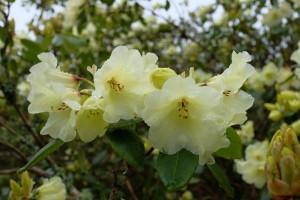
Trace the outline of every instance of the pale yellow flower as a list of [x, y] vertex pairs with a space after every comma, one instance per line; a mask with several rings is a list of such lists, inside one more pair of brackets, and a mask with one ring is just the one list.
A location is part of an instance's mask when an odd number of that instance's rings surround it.
[[114, 49], [111, 56], [96, 73], [94, 78], [95, 86], [94, 96], [99, 98], [103, 97], [106, 102], [104, 109], [104, 118], [106, 122], [113, 123], [123, 119], [128, 120], [140, 115], [144, 106], [144, 96], [155, 89], [150, 82], [150, 71], [158, 67], [156, 66], [157, 57], [154, 53], [149, 53], [142, 55], [136, 50], [129, 50], [126, 46], [121, 46]]
[[256, 188], [261, 188], [265, 185], [266, 181], [266, 175], [264, 170], [264, 166], [266, 161], [266, 156], [268, 149], [268, 145], [269, 145], [268, 141], [263, 141], [265, 142], [257, 142], [253, 144], [247, 146], [246, 150], [245, 151], [245, 160], [241, 159], [239, 160], [235, 160], [235, 162], [236, 168], [238, 173], [242, 175], [242, 179], [247, 183], [250, 184], [254, 184]]
[[270, 86], [274, 84], [276, 80], [278, 72], [278, 70], [277, 66], [273, 63], [272, 62], [263, 67], [261, 74], [261, 77], [265, 85]]
[[106, 131], [106, 127], [108, 126], [108, 123], [103, 120], [103, 113], [102, 109], [103, 109], [105, 105], [105, 101], [103, 99], [95, 98], [92, 96], [87, 99], [83, 104], [80, 110], [76, 115], [76, 123], [75, 127], [77, 131], [78, 135], [82, 141], [87, 142], [89, 142], [93, 140], [98, 136], [100, 137], [104, 135]]
[[43, 184], [43, 185], [37, 188], [36, 191], [36, 196], [37, 200], [65, 200], [66, 198], [66, 187], [64, 183], [62, 181], [60, 177], [55, 176], [49, 180], [46, 179]]
[[58, 138], [64, 141], [64, 142], [68, 142], [75, 139], [76, 135], [75, 125], [76, 121], [75, 112], [69, 108], [66, 108], [65, 110], [58, 112], [51, 112], [49, 113], [49, 117], [47, 121], [45, 126], [43, 128], [40, 133], [42, 135], [49, 135], [54, 138]]
[[35, 65], [30, 68], [30, 73], [27, 78], [27, 80], [30, 84], [31, 90], [28, 96], [28, 100], [30, 104], [28, 108], [29, 113], [53, 112], [62, 110], [67, 107], [69, 107], [75, 110], [80, 110], [80, 103], [79, 105], [80, 97], [79, 93], [77, 90], [79, 84], [76, 76], [63, 72], [57, 66], [57, 60], [55, 56], [51, 53], [42, 53], [37, 56], [42, 61]]
[[254, 67], [248, 63], [251, 59], [250, 55], [246, 52], [239, 53], [233, 52], [232, 55], [232, 62], [230, 66], [220, 75], [215, 76], [209, 80], [206, 84], [211, 87], [216, 88], [222, 95], [222, 104], [220, 104], [220, 108], [218, 109], [219, 115], [224, 116], [221, 123], [228, 123], [228, 126], [236, 124], [241, 124], [245, 122], [247, 118], [246, 115], [246, 110], [250, 108], [253, 105], [254, 99], [251, 95], [241, 90], [240, 89], [244, 83], [249, 77], [255, 73]]
[[17, 86], [17, 90], [19, 95], [23, 97], [27, 97], [31, 89], [31, 88], [30, 84], [26, 81], [24, 81], [20, 82]]
[[242, 143], [245, 144], [251, 142], [254, 136], [254, 132], [253, 121], [248, 120], [245, 124], [241, 125], [241, 129], [240, 130], [236, 130], [236, 131], [240, 138]]
[[213, 111], [216, 106], [220, 103], [221, 97], [220, 93], [214, 88], [205, 86], [201, 87], [196, 85], [195, 81], [191, 77], [185, 78], [179, 75], [167, 79], [161, 90], [150, 93], [145, 99], [145, 108], [143, 114], [144, 121], [150, 126], [149, 135], [149, 140], [153, 147], [168, 154], [173, 154], [184, 148], [193, 153], [199, 156], [199, 164], [211, 163], [215, 162], [211, 154], [221, 148], [229, 146], [229, 142], [224, 133], [227, 127], [222, 124], [217, 124], [214, 122], [218, 121], [219, 116], [215, 115]]

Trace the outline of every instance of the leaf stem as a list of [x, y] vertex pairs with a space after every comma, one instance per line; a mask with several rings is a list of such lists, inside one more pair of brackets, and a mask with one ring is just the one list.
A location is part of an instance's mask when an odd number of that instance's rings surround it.
[[95, 87], [92, 81], [89, 80], [85, 78], [77, 76], [77, 78], [76, 76], [77, 80], [82, 81], [86, 83], [94, 88], [95, 88]]

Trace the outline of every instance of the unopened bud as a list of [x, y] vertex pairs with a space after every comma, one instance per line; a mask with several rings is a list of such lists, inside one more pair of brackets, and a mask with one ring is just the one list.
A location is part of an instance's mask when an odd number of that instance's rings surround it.
[[291, 124], [292, 129], [293, 129], [298, 136], [300, 135], [300, 119], [296, 121]]
[[268, 189], [271, 195], [276, 199], [286, 199], [283, 197], [300, 196], [300, 159], [299, 155], [300, 151], [300, 145], [297, 138], [296, 134], [289, 127], [285, 132], [277, 131], [273, 137], [267, 155], [267, 161], [265, 167], [265, 171], [267, 176], [268, 182]]
[[269, 115], [268, 117], [270, 117], [268, 118], [274, 121], [279, 121], [283, 118], [282, 117], [281, 113], [277, 110], [272, 110]]
[[174, 76], [176, 76], [176, 72], [173, 70], [169, 68], [158, 68], [154, 70], [153, 70], [150, 76], [150, 80], [154, 87], [158, 89], [161, 89], [166, 81], [170, 78]]
[[272, 111], [270, 110], [275, 110], [277, 108], [275, 104], [267, 103], [265, 103], [264, 106], [267, 110]]

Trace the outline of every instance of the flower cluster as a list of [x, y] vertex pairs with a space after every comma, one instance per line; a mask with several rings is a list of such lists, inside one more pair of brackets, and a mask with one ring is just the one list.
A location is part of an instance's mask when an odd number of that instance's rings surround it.
[[298, 92], [287, 90], [285, 90], [278, 94], [276, 99], [276, 103], [272, 104], [273, 103], [266, 103], [264, 104], [266, 109], [268, 109], [270, 111], [269, 118], [274, 121], [279, 121], [285, 117], [293, 115], [299, 111], [300, 109], [300, 93]]
[[[28, 109], [30, 113], [49, 112], [49, 119], [41, 132], [42, 136], [47, 134], [55, 138], [59, 138], [66, 142], [74, 139], [78, 135], [82, 141], [87, 142], [94, 140], [97, 136], [104, 136], [108, 123], [116, 123], [120, 120], [130, 120], [136, 117], [140, 117], [150, 126], [148, 138], [152, 146], [168, 154], [173, 154], [184, 148], [199, 156], [199, 164], [214, 163], [212, 153], [229, 145], [229, 140], [225, 137], [226, 128], [232, 125], [245, 123], [246, 119], [246, 110], [252, 106], [254, 98], [240, 89], [244, 83], [256, 70], [248, 63], [251, 59], [250, 55], [246, 52], [239, 53], [233, 52], [232, 57], [232, 64], [221, 74], [213, 77], [204, 83], [197, 84], [193, 78], [193, 67], [188, 77], [183, 74], [179, 75], [169, 68], [158, 68], [157, 63], [158, 58], [154, 53], [141, 54], [136, 50], [120, 46], [113, 50], [109, 59], [105, 61], [102, 67], [98, 71], [95, 67], [87, 69], [95, 76], [93, 83], [83, 78], [63, 72], [57, 66], [57, 60], [52, 53], [43, 53], [38, 56], [41, 62], [33, 66], [27, 79], [32, 89], [28, 97], [31, 103]], [[79, 90], [79, 81], [86, 81], [95, 88]]]
[[65, 200], [66, 198], [66, 187], [61, 178], [57, 176], [56, 176], [49, 179], [45, 179], [43, 184], [39, 187], [36, 189], [35, 194], [36, 192], [35, 197], [39, 200]]
[[236, 169], [238, 173], [242, 175], [242, 179], [247, 183], [250, 184], [254, 184], [256, 188], [261, 188], [265, 185], [266, 181], [266, 177], [264, 169], [265, 164], [266, 160], [266, 153], [268, 149], [269, 144], [267, 140], [266, 140], [262, 142], [257, 142], [253, 144], [247, 146], [246, 150], [245, 151], [245, 160], [241, 159], [237, 160], [235, 160]]

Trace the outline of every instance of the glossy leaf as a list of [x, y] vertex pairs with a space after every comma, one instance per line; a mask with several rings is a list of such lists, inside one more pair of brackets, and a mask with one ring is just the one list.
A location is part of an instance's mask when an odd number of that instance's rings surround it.
[[160, 178], [165, 186], [167, 187], [167, 189], [171, 191], [180, 189], [186, 185], [192, 177], [198, 164], [199, 157], [184, 149], [182, 149], [182, 150], [176, 153], [177, 154], [169, 155], [164, 153], [160, 153], [157, 160], [157, 168]]
[[219, 184], [224, 190], [227, 194], [229, 196], [232, 198], [234, 197], [234, 191], [226, 175], [219, 165], [216, 163], [212, 165], [207, 165], [210, 170], [218, 182]]
[[36, 153], [27, 163], [27, 164], [18, 170], [18, 174], [19, 174], [27, 170], [36, 165], [43, 160], [50, 154], [56, 150], [65, 143], [63, 141], [59, 139], [55, 139], [50, 142]]
[[233, 128], [229, 127], [228, 129], [227, 127], [226, 134], [227, 138], [230, 140], [230, 144], [229, 147], [220, 149], [216, 152], [213, 154], [216, 156], [228, 159], [236, 159], [241, 158], [242, 154], [242, 144], [240, 139], [236, 132]]
[[126, 129], [116, 129], [118, 130], [113, 130], [109, 131], [106, 135], [110, 144], [115, 152], [125, 160], [132, 166], [136, 168], [143, 168], [144, 162], [145, 152], [144, 145], [141, 139], [140, 138], [134, 131]]

